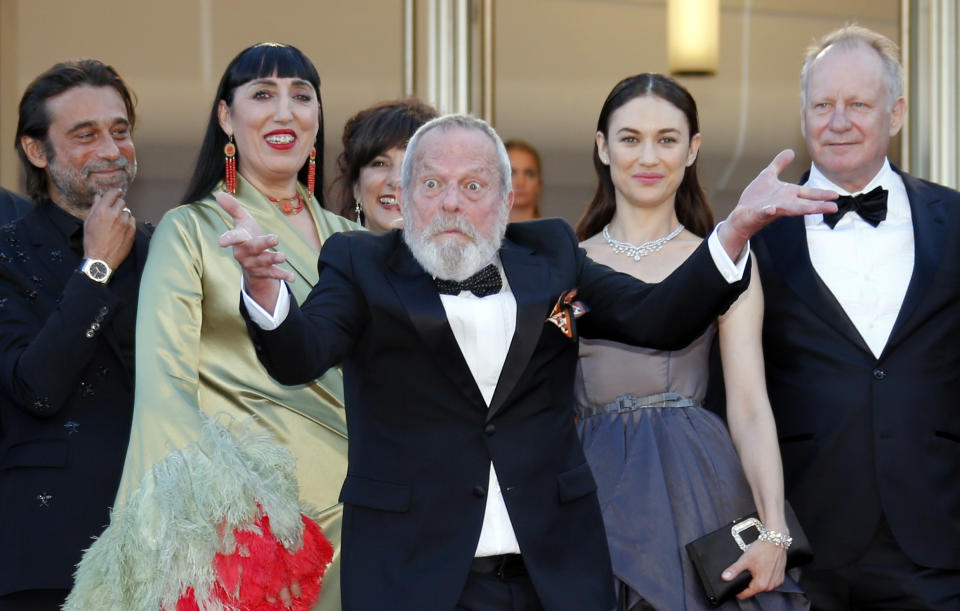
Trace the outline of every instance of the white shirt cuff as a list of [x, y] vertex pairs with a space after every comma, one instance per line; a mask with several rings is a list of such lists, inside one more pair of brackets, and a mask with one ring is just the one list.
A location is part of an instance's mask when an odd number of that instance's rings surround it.
[[263, 308], [246, 292], [242, 275], [241, 278], [241, 294], [249, 316], [252, 321], [263, 330], [268, 331], [276, 329], [285, 319], [289, 312], [290, 303], [288, 291], [286, 286], [282, 281], [278, 280], [280, 284], [277, 302], [273, 314], [269, 313]]
[[736, 262], [732, 261], [721, 244], [718, 235], [718, 228], [725, 221], [721, 221], [708, 238], [708, 247], [712, 257], [718, 270], [727, 282], [731, 284], [741, 280], [746, 268], [746, 264], [749, 259], [750, 247], [749, 240], [740, 254]]

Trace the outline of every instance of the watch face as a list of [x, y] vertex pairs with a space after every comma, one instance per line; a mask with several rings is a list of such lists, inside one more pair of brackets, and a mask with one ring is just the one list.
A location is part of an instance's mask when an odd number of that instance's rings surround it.
[[99, 262], [95, 262], [91, 264], [89, 270], [91, 275], [94, 279], [101, 280], [107, 277], [109, 271], [107, 267], [104, 263]]
[[92, 279], [99, 282], [103, 282], [110, 276], [110, 268], [103, 262], [95, 260], [93, 261], [89, 261], [84, 270], [87, 275]]

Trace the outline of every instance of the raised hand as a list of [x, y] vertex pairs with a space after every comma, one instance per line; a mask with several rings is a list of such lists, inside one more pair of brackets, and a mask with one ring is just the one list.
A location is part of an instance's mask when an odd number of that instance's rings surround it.
[[270, 250], [278, 245], [279, 240], [276, 235], [264, 234], [260, 227], [235, 198], [223, 191], [215, 194], [216, 203], [233, 218], [234, 227], [219, 236], [218, 243], [221, 247], [232, 247], [234, 257], [241, 264], [246, 293], [268, 312], [274, 311], [281, 286], [279, 280], [294, 282], [296, 277], [289, 271], [278, 266], [285, 261], [285, 254]]
[[128, 255], [133, 245], [136, 232], [135, 220], [131, 211], [127, 208], [120, 189], [112, 189], [103, 194], [95, 195], [93, 203], [84, 222], [84, 230], [83, 245], [84, 257], [103, 260], [115, 271]]
[[718, 230], [718, 238], [731, 259], [737, 259], [751, 236], [768, 224], [780, 217], [836, 212], [836, 204], [831, 201], [838, 197], [838, 193], [828, 190], [805, 187], [781, 181], [778, 177], [794, 158], [794, 152], [788, 149], [780, 152], [773, 160], [744, 190], [737, 205]]

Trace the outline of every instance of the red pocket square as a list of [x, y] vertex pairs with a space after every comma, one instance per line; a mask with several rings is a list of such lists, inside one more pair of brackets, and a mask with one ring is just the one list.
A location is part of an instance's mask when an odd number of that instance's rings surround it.
[[574, 325], [573, 321], [588, 312], [589, 308], [580, 301], [574, 301], [577, 294], [577, 288], [563, 292], [560, 296], [547, 319], [547, 320], [557, 326], [566, 337], [573, 339], [574, 334], [573, 329]]

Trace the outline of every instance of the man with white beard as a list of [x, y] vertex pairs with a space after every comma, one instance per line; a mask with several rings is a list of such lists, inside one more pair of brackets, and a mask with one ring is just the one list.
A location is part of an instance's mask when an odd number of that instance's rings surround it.
[[237, 225], [221, 237], [244, 268], [243, 311], [261, 362], [278, 381], [288, 384], [307, 383], [333, 364], [343, 363], [349, 436], [349, 470], [340, 495], [344, 504], [342, 591], [344, 610], [502, 609], [609, 610], [613, 605], [613, 581], [595, 485], [574, 429], [572, 402], [578, 336], [597, 337], [667, 349], [678, 349], [693, 340], [745, 288], [746, 239], [776, 216], [832, 210], [832, 192], [790, 186], [775, 179], [791, 157], [783, 153], [746, 191], [733, 215], [678, 271], [655, 287], [587, 260], [569, 226], [559, 219], [506, 225], [512, 198], [509, 158], [498, 136], [484, 121], [454, 114], [425, 123], [409, 142], [403, 163], [401, 201], [406, 228], [380, 235], [354, 233], [331, 236], [321, 251], [319, 282], [300, 308], [277, 279], [293, 279], [274, 264], [283, 260], [275, 236], [266, 236], [228, 196], [217, 197]]

